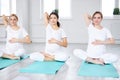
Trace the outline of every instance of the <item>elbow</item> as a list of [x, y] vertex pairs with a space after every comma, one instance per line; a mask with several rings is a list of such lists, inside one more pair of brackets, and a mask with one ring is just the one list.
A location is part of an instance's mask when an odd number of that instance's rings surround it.
[[25, 42], [28, 44], [33, 43], [31, 42], [33, 41], [29, 40]]
[[110, 43], [111, 44], [115, 44], [115, 40], [111, 40]]
[[115, 44], [115, 40], [111, 42], [111, 44]]
[[67, 47], [67, 45], [64, 45], [64, 47]]
[[64, 46], [65, 47], [69, 46], [68, 45], [67, 42]]

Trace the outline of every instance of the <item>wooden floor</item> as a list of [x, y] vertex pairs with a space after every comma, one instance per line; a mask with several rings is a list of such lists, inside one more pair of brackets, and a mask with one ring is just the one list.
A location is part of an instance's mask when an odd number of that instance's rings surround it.
[[[0, 70], [0, 80], [120, 80], [120, 78], [108, 78], [92, 77], [86, 77], [78, 76], [77, 73], [81, 63], [81, 60], [75, 57], [72, 52], [73, 52], [73, 50], [77, 48], [81, 48], [81, 49], [85, 50], [87, 46], [85, 45], [87, 44], [69, 44], [68, 49], [67, 47], [67, 52], [70, 56], [71, 57], [67, 60], [65, 65], [63, 66], [62, 67], [58, 72], [56, 75], [52, 75], [40, 74], [22, 73], [20, 73], [19, 70], [21, 67], [24, 67], [28, 65], [33, 62], [32, 60], [28, 59], [26, 59], [20, 62], [8, 67], [4, 69]], [[29, 45], [25, 45], [25, 47], [28, 53], [31, 53], [36, 51], [40, 51], [44, 49], [44, 43], [33, 43]], [[120, 56], [120, 45], [111, 45], [107, 46], [108, 53], [109, 52], [114, 53], [119, 56]], [[120, 75], [120, 60], [119, 60], [114, 64]], [[5, 43], [1, 43], [1, 46], [5, 45], [3, 44]]]

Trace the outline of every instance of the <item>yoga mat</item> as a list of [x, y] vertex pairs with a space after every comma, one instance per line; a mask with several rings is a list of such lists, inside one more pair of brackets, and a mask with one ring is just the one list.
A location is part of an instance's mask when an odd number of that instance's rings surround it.
[[118, 78], [119, 76], [119, 75], [115, 67], [111, 64], [100, 65], [89, 63], [88, 63], [84, 61], [83, 63], [82, 61], [82, 63], [79, 70], [78, 74], [81, 76], [86, 76], [99, 77], [109, 77]]
[[5, 58], [0, 58], [0, 70], [5, 68], [11, 65], [21, 61], [22, 60], [23, 60], [29, 56], [27, 55], [25, 55], [21, 58], [23, 59], [17, 60], [13, 60]]
[[63, 66], [65, 62], [55, 61], [47, 61], [39, 62], [41, 61], [36, 61], [26, 67], [25, 68], [21, 68], [20, 71], [20, 72], [29, 73], [33, 73], [46, 74], [56, 74], [59, 69]]

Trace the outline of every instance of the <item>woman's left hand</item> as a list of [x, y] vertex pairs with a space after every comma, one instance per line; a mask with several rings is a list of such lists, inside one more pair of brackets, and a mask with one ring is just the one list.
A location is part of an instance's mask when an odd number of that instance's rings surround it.
[[13, 38], [8, 41], [12, 43], [17, 43], [18, 41], [18, 39], [17, 38]]
[[94, 45], [101, 45], [102, 43], [102, 41], [100, 40], [95, 40], [95, 41], [91, 43]]
[[51, 39], [47, 41], [52, 44], [58, 43], [57, 42], [57, 40], [53, 38], [51, 38]]

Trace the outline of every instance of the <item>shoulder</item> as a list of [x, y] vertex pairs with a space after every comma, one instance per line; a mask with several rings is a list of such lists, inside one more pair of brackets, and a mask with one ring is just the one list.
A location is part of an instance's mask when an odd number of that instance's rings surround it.
[[50, 27], [52, 25], [48, 24], [47, 23], [47, 27]]
[[61, 33], [65, 33], [64, 29], [63, 28], [59, 28], [59, 30]]
[[25, 33], [27, 33], [26, 29], [23, 27], [19, 27], [19, 31]]
[[49, 24], [47, 24], [46, 28], [52, 26]]
[[18, 26], [20, 30], [26, 30], [24, 27]]
[[111, 31], [107, 28], [103, 27], [103, 30], [106, 31]]
[[88, 25], [88, 30], [90, 28], [94, 28], [94, 26], [92, 22]]
[[60, 31], [64, 31], [62, 27], [59, 27], [58, 30]]
[[52, 27], [49, 23], [46, 28], [47, 29], [51, 29]]
[[88, 26], [94, 26], [92, 20]]
[[7, 25], [6, 27], [6, 31], [7, 30], [11, 29], [10, 25]]
[[111, 31], [107, 28], [103, 28], [103, 31], [107, 34], [111, 34]]

